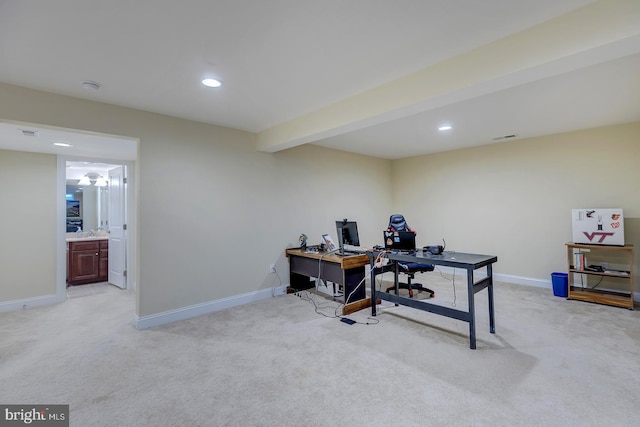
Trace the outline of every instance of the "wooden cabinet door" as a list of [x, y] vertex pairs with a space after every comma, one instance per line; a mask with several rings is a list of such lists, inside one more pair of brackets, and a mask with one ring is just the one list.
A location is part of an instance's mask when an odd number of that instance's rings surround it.
[[69, 281], [70, 283], [95, 280], [99, 277], [99, 250], [83, 250], [79, 251], [70, 251], [70, 266]]
[[107, 281], [108, 279], [109, 264], [108, 259], [108, 248], [104, 249], [100, 248], [99, 267], [99, 279], [102, 281]]

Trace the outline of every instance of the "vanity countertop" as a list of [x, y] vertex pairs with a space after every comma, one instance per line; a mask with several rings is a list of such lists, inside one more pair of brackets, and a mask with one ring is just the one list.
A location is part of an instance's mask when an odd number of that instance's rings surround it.
[[71, 237], [66, 237], [66, 242], [74, 242], [87, 241], [91, 241], [108, 240], [109, 236], [107, 235], [100, 235], [98, 236], [87, 236], [79, 237], [75, 236]]

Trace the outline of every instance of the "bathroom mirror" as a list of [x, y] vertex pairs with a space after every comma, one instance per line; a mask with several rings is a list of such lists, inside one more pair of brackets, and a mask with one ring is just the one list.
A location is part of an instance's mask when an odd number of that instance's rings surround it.
[[[79, 226], [83, 232], [97, 231], [108, 231], [108, 186], [99, 186], [99, 179], [108, 180], [108, 171], [119, 166], [109, 164], [82, 162], [73, 162], [67, 161], [66, 186], [67, 218], [67, 232], [75, 232]], [[88, 178], [82, 182], [82, 178]]]
[[77, 226], [81, 227], [83, 231], [91, 231], [108, 230], [108, 187], [84, 186], [78, 185], [78, 180], [67, 180], [66, 185], [66, 195], [67, 205], [70, 205], [69, 201], [77, 201], [79, 206], [77, 216], [74, 211], [71, 215], [69, 207], [67, 210], [67, 232], [73, 232], [77, 230]]

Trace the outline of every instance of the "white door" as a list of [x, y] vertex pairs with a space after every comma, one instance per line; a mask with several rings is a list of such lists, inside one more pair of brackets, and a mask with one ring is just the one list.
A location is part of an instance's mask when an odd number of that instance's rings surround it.
[[108, 281], [112, 284], [126, 290], [126, 222], [125, 224], [126, 194], [125, 167], [121, 166], [109, 171], [109, 179], [108, 194], [109, 204], [108, 215], [109, 237], [109, 266]]

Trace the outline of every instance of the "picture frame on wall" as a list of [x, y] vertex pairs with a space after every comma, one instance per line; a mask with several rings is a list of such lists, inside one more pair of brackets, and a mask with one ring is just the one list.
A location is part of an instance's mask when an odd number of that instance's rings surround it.
[[78, 200], [67, 200], [66, 203], [66, 217], [69, 218], [80, 218], [80, 201]]

